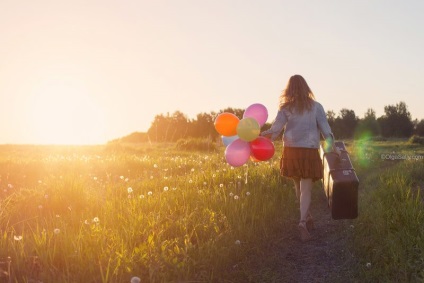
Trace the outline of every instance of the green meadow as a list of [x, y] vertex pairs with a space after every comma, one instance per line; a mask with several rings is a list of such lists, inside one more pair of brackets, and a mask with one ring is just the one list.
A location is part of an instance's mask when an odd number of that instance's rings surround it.
[[[157, 144], [98, 146], [52, 146], [0, 145], [0, 282], [109, 282], [130, 282], [132, 277], [139, 277], [142, 282], [273, 282], [274, 274], [256, 262], [266, 262], [268, 243], [284, 238], [295, 222], [298, 213], [291, 181], [280, 177], [278, 168], [281, 145], [277, 143], [276, 155], [269, 162], [250, 162], [235, 169], [225, 162], [222, 146], [189, 147], [189, 143], [184, 149], [173, 144]], [[340, 232], [354, 226], [346, 241], [346, 247], [354, 256], [348, 279], [353, 282], [422, 282], [424, 278], [424, 213], [423, 205], [424, 169], [424, 146], [401, 140], [389, 141], [346, 141], [351, 157], [360, 180], [359, 197], [359, 218], [340, 224]], [[324, 194], [317, 182], [314, 194]], [[291, 273], [289, 266], [281, 266], [281, 272]]]

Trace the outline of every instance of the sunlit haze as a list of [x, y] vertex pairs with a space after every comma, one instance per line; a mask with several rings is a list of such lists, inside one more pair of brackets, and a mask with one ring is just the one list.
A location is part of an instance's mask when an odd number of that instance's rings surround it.
[[353, 109], [360, 118], [368, 108], [374, 108], [378, 117], [384, 113], [384, 106], [404, 101], [414, 119], [424, 119], [422, 106], [424, 63], [424, 32], [424, 1], [148, 1], [41, 1], [0, 1], [0, 143], [61, 144], [101, 144], [136, 131], [147, 131], [155, 115], [179, 110], [193, 119], [200, 112], [218, 111], [227, 107], [244, 108], [253, 103], [262, 103], [268, 108], [271, 122], [277, 112], [279, 94], [292, 74], [302, 74], [326, 110], [333, 110], [336, 114], [343, 108]]

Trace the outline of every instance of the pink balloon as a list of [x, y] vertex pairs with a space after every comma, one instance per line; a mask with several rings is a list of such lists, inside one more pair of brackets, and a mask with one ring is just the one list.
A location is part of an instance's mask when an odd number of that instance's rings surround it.
[[231, 166], [238, 167], [243, 165], [249, 160], [251, 152], [249, 143], [240, 139], [236, 139], [236, 140], [230, 143], [227, 147], [225, 151], [225, 156], [227, 163], [231, 165]]
[[243, 115], [243, 118], [247, 118], [247, 117], [256, 119], [260, 126], [262, 127], [266, 122], [268, 118], [268, 112], [265, 106], [261, 104], [257, 103], [255, 103], [246, 108], [246, 109]]
[[250, 143], [251, 153], [252, 151], [252, 156], [258, 160], [263, 161], [264, 161], [268, 160], [274, 156], [275, 150], [274, 145], [270, 139], [263, 137], [258, 137], [258, 138], [251, 142]]

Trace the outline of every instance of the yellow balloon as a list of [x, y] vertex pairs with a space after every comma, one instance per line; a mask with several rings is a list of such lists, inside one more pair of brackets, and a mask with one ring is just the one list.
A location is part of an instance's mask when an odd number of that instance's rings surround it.
[[237, 134], [239, 137], [241, 139], [248, 142], [255, 140], [259, 135], [260, 133], [260, 126], [256, 119], [252, 118], [245, 118], [240, 120], [237, 126]]

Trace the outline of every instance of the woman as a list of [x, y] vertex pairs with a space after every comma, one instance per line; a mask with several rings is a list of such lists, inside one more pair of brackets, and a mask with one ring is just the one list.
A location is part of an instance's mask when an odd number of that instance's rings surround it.
[[261, 133], [262, 136], [268, 136], [274, 141], [285, 127], [283, 141], [283, 151], [280, 163], [280, 171], [281, 175], [293, 179], [297, 198], [300, 203], [300, 221], [298, 225], [302, 242], [311, 239], [309, 230], [313, 228], [313, 220], [309, 211], [311, 199], [311, 191], [313, 183], [323, 177], [322, 161], [319, 154], [320, 133], [324, 137], [327, 142], [327, 146], [333, 148], [334, 137], [329, 126], [324, 109], [321, 104], [316, 101], [313, 93], [304, 78], [299, 75], [294, 75], [289, 80], [287, 85], [280, 98], [279, 110], [275, 120], [270, 129]]

